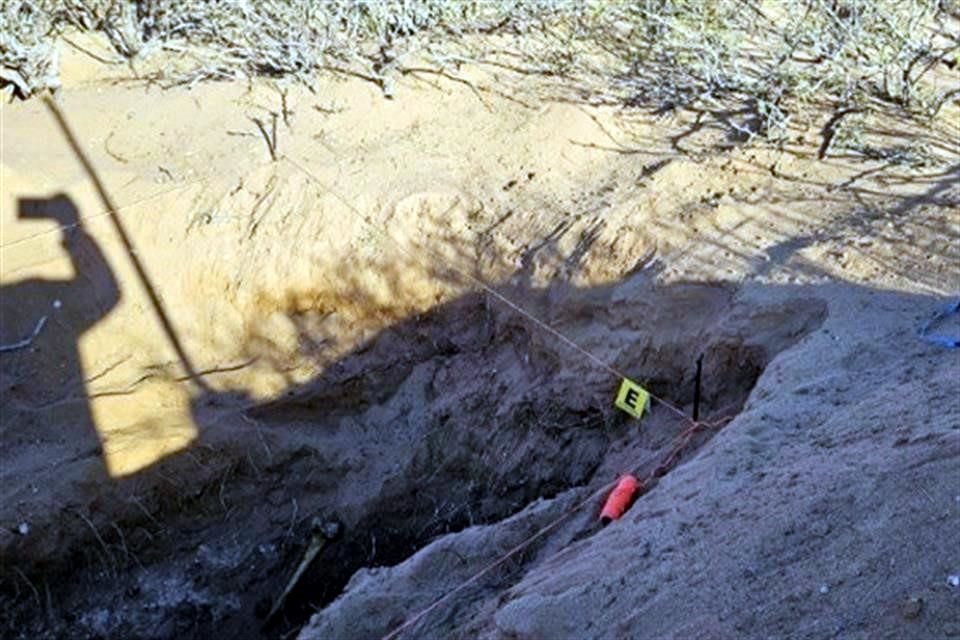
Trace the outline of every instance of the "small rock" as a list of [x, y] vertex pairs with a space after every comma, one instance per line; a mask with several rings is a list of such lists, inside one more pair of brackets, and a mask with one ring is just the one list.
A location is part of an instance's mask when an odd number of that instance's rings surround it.
[[634, 26], [631, 22], [624, 20], [619, 20], [612, 23], [612, 28], [620, 38], [629, 38], [633, 32]]
[[900, 615], [906, 620], [912, 620], [919, 617], [923, 609], [924, 601], [918, 597], [909, 597], [901, 602], [899, 606]]
[[822, 594], [827, 594], [829, 590], [829, 588], [825, 585], [821, 585], [819, 589], [819, 593]]
[[17, 527], [17, 531], [20, 535], [25, 536], [29, 533], [30, 529], [29, 524], [25, 522], [21, 522]]
[[947, 583], [949, 586], [957, 588], [960, 587], [960, 575], [949, 575], [947, 578]]

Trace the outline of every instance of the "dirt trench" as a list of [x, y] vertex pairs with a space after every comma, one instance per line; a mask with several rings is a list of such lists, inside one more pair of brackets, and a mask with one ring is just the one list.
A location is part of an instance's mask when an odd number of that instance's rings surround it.
[[[486, 293], [471, 293], [390, 326], [312, 379], [270, 402], [253, 404], [231, 393], [195, 397], [194, 416], [203, 436], [189, 452], [158, 465], [119, 488], [97, 494], [88, 513], [67, 509], [49, 534], [57, 544], [4, 548], [1, 604], [9, 613], [0, 624], [1, 636], [13, 638], [75, 637], [116, 638], [287, 637], [340, 595], [349, 580], [360, 568], [396, 565], [434, 540], [474, 525], [500, 522], [535, 501], [614, 477], [619, 470], [650, 471], [668, 450], [684, 421], [657, 402], [639, 424], [611, 407], [618, 378]], [[563, 292], [501, 288], [539, 318], [688, 413], [692, 402], [694, 361], [704, 354], [703, 418], [733, 418], [771, 359], [819, 325], [826, 313], [822, 301], [796, 300], [756, 309], [738, 300], [736, 289], [718, 284], [654, 285], [652, 275], [642, 274], [610, 286]], [[341, 523], [343, 535], [320, 553], [272, 619], [264, 620], [303, 555], [314, 518]], [[710, 439], [710, 432], [694, 441], [682, 457], [687, 460]]]

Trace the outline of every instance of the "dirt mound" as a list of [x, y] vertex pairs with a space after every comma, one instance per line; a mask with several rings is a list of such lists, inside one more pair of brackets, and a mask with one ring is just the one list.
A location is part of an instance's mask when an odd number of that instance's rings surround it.
[[[472, 571], [523, 539], [510, 528], [530, 533], [569, 506], [584, 491], [564, 492], [571, 487], [605, 484], [618, 468], [647, 475], [664, 456], [682, 426], [674, 415], [656, 406], [641, 430], [610, 410], [610, 374], [560, 364], [569, 357], [544, 344], [508, 309], [479, 352], [461, 353], [461, 346], [444, 358], [439, 378], [449, 391], [431, 395], [429, 385], [418, 404], [426, 411], [425, 432], [415, 432], [419, 450], [406, 469], [400, 461], [400, 491], [390, 491], [386, 483], [370, 501], [370, 523], [358, 523], [362, 536], [374, 522], [400, 540], [404, 531], [418, 531], [421, 537], [392, 557], [385, 554], [382, 564], [392, 565], [436, 535], [479, 523], [497, 521], [535, 500], [563, 494], [565, 498], [535, 507], [536, 517], [526, 513], [501, 527], [479, 527], [418, 554], [414, 574], [398, 567], [397, 580], [420, 584], [411, 591], [376, 573], [353, 578], [365, 586], [351, 590], [314, 622], [319, 637], [380, 637], [401, 614], [426, 605]], [[606, 292], [582, 292], [581, 303], [590, 298], [596, 307], [580, 310], [589, 321], [569, 322], [560, 308], [552, 311], [553, 324], [576, 336], [616, 332], [629, 346], [618, 361], [657, 393], [686, 404], [692, 400], [694, 363], [698, 348], [705, 354], [706, 389], [704, 404], [710, 417], [735, 415], [770, 358], [814, 329], [823, 318], [824, 305], [816, 300], [798, 301], [771, 309], [738, 309], [731, 290], [719, 286], [679, 285], [664, 291], [648, 288], [640, 298], [647, 303], [610, 305], [610, 298], [624, 292], [618, 287]], [[595, 533], [593, 504], [567, 539]], [[395, 604], [373, 617], [367, 609], [371, 597], [378, 600], [388, 593], [398, 593]], [[460, 540], [466, 540], [463, 553], [448, 561], [428, 559], [452, 547], [461, 548]], [[771, 330], [758, 341], [749, 328], [765, 321]], [[702, 437], [684, 452], [686, 458], [707, 441]], [[457, 318], [483, 319], [484, 314], [456, 312]], [[711, 327], [697, 327], [695, 319], [712, 318]], [[401, 446], [383, 447], [405, 460]], [[345, 558], [334, 566], [356, 566], [356, 559]], [[363, 493], [358, 484], [348, 483], [355, 495]], [[530, 363], [525, 367], [510, 366], [519, 359]], [[397, 424], [375, 426], [377, 433]], [[327, 406], [311, 407], [329, 415]], [[632, 293], [641, 293], [633, 282]]]
[[[945, 579], [956, 562], [952, 479], [960, 449], [956, 404], [900, 404], [892, 415], [881, 408], [903, 381], [890, 371], [908, 371], [926, 381], [932, 394], [944, 402], [958, 365], [918, 342], [897, 355], [870, 346], [887, 334], [884, 322], [851, 333], [850, 321], [864, 311], [895, 313], [908, 320], [917, 301], [842, 288], [822, 293], [834, 302], [824, 328], [805, 340], [803, 349], [786, 352], [766, 370], [745, 411], [687, 463], [674, 470], [636, 504], [624, 520], [600, 531], [595, 519], [599, 496], [590, 492], [633, 463], [663, 454], [650, 432], [662, 438], [671, 428], [656, 411], [639, 433], [631, 429], [612, 442], [592, 482], [533, 505], [500, 525], [474, 527], [439, 539], [396, 567], [358, 572], [342, 596], [312, 619], [300, 638], [380, 638], [396, 629], [399, 637], [435, 638], [646, 637], [658, 634], [679, 638], [706, 631], [708, 637], [764, 637], [773, 629], [784, 637], [813, 638], [836, 632], [865, 637], [881, 627], [895, 629], [895, 637], [930, 638], [951, 627], [955, 596]], [[823, 319], [823, 307], [808, 300], [756, 312], [749, 327], [779, 327], [795, 338]], [[739, 366], [718, 373], [749, 370], [755, 364], [739, 352]], [[919, 602], [926, 608], [922, 619], [902, 612]], [[909, 549], [892, 532], [909, 531]], [[804, 612], [798, 617], [783, 613], [795, 607]]]
[[[236, 410], [236, 394], [196, 397], [194, 414], [204, 429], [200, 447], [205, 474], [193, 473], [189, 495], [179, 496], [177, 484], [154, 489], [155, 510], [176, 507], [186, 529], [171, 532], [160, 577], [154, 564], [120, 573], [119, 548], [127, 558], [152, 558], [158, 542], [118, 533], [144, 524], [134, 512], [120, 519], [112, 505], [115, 531], [100, 534], [103, 546], [84, 562], [95, 566], [88, 591], [78, 593], [74, 581], [70, 610], [111, 612], [108, 622], [96, 617], [69, 622], [99, 633], [155, 637], [198, 632], [207, 624], [239, 630], [257, 622], [248, 616], [267, 607], [299, 545], [292, 541], [300, 514], [338, 518], [345, 533], [296, 590], [285, 611], [294, 624], [311, 608], [331, 599], [360, 567], [397, 564], [439, 535], [503, 519], [532, 502], [557, 495], [613, 473], [609, 465], [664, 455], [678, 418], [655, 407], [642, 433], [610, 407], [612, 377], [588, 361], [571, 364], [571, 353], [516, 312], [483, 294], [470, 294], [391, 327], [334, 364], [321, 377], [289, 389], [281, 399]], [[767, 309], [737, 305], [733, 289], [719, 285], [679, 284], [660, 290], [646, 274], [618, 285], [570, 294], [577, 302], [575, 314], [549, 301], [549, 292], [510, 290], [510, 296], [525, 299], [527, 310], [551, 321], [551, 326], [588, 342], [615, 333], [624, 347], [615, 364], [647, 383], [651, 390], [684, 405], [692, 401], [693, 361], [703, 352], [706, 381], [703, 407], [707, 416], [734, 415], [771, 357], [812, 330], [823, 319], [824, 303], [806, 299]], [[186, 590], [155, 605], [150, 616], [131, 613], [135, 602], [202, 583], [201, 592]], [[6, 557], [26, 566], [39, 549], [8, 545]], [[93, 586], [102, 570], [113, 576], [115, 600]], [[252, 438], [239, 425], [255, 425], [264, 449], [251, 457]], [[67, 571], [75, 582], [82, 573], [53, 565], [46, 578]]]

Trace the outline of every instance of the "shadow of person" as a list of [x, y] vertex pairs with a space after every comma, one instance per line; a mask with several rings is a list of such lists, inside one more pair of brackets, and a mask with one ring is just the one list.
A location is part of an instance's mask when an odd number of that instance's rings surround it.
[[[74, 274], [68, 279], [31, 278], [0, 286], [0, 416], [0, 441], [3, 445], [6, 471], [34, 477], [45, 467], [52, 468], [62, 461], [94, 458], [84, 472], [84, 480], [101, 480], [107, 475], [102, 459], [102, 449], [93, 418], [86, 387], [92, 374], [84, 369], [78, 343], [85, 332], [110, 313], [121, 297], [116, 278], [97, 243], [84, 229], [74, 202], [67, 195], [59, 194], [49, 198], [18, 200], [18, 219], [52, 220], [61, 228], [61, 244], [69, 259]], [[40, 454], [29, 455], [31, 448], [44, 453]]]

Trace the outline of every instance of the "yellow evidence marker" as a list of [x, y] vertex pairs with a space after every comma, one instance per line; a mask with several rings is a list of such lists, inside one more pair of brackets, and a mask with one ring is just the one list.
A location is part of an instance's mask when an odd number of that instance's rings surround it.
[[649, 402], [649, 394], [645, 389], [635, 382], [627, 378], [623, 378], [614, 405], [635, 418], [639, 419], [642, 415]]

